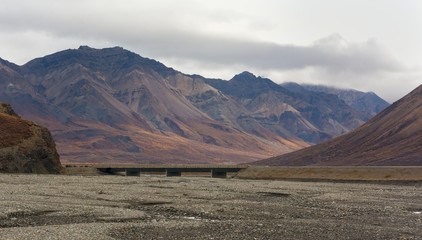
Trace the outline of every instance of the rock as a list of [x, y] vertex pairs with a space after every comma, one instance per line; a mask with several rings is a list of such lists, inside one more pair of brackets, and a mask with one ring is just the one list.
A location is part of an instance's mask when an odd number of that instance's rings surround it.
[[60, 173], [63, 169], [59, 159], [59, 155], [57, 152], [55, 143], [48, 129], [30, 121], [20, 118], [13, 110], [9, 104], [5, 103], [0, 103], [0, 172], [15, 173]]
[[17, 117], [21, 118], [20, 117], [19, 115], [15, 113], [10, 104], [6, 103], [4, 103], [0, 102], [0, 113], [2, 113]]

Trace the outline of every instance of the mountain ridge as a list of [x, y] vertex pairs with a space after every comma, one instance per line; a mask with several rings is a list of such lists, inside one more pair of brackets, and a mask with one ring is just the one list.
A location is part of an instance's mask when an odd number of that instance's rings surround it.
[[[265, 78], [256, 77], [252, 74], [248, 73], [243, 73], [236, 76], [229, 81], [214, 79], [205, 81], [225, 94], [234, 98], [254, 115], [256, 119], [265, 125], [271, 125], [271, 131], [276, 132], [285, 137], [291, 137], [295, 136], [307, 142], [316, 143], [329, 139], [349, 131], [360, 125], [369, 119], [371, 115], [352, 108], [341, 101], [336, 96], [311, 92], [304, 94], [291, 91]], [[241, 84], [252, 80], [253, 77], [255, 81], [253, 85], [247, 84]]]
[[390, 105], [390, 104], [378, 96], [373, 92], [362, 92], [357, 90], [351, 89], [344, 89], [320, 85], [304, 84], [300, 85], [296, 83], [288, 83], [290, 82], [281, 84], [281, 85], [293, 91], [299, 92], [308, 91], [320, 92], [329, 94], [333, 94], [350, 106], [358, 110], [363, 111], [369, 112], [373, 114], [377, 114]]
[[51, 130], [64, 162], [96, 161], [100, 162], [157, 163], [235, 163], [256, 160], [305, 147], [351, 130], [367, 120], [366, 113], [357, 111], [341, 103], [337, 98], [323, 93], [315, 93], [310, 97], [304, 97], [288, 90], [266, 78], [257, 77], [249, 72], [240, 73], [228, 81], [217, 79], [208, 79], [198, 75], [186, 75], [152, 59], [144, 58], [120, 47], [98, 49], [82, 46], [78, 49], [68, 49], [32, 60], [21, 66], [0, 62], [0, 100], [12, 103], [16, 111], [28, 119], [42, 123]]
[[376, 166], [418, 166], [422, 165], [422, 153], [421, 149], [422, 143], [422, 84], [413, 91], [384, 110], [360, 127], [346, 134], [314, 146], [279, 156], [259, 161], [251, 164], [260, 165], [283, 166], [311, 166], [315, 165], [322, 166], [357, 165]]

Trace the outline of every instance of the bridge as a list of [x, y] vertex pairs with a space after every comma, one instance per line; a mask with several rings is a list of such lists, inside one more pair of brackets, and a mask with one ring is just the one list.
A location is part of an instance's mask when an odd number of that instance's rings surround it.
[[159, 173], [160, 172], [165, 173], [165, 175], [169, 177], [174, 176], [181, 176], [182, 172], [197, 173], [209, 172], [213, 178], [223, 178], [227, 177], [227, 172], [237, 172], [248, 167], [247, 165], [154, 165], [109, 165], [97, 164], [92, 166], [96, 168], [102, 172], [112, 174], [120, 172], [124, 173], [128, 176], [140, 176], [141, 172]]

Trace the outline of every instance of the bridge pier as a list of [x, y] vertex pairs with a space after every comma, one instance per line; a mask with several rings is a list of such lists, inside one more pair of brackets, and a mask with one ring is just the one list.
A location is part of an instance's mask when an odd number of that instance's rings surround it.
[[181, 176], [181, 171], [174, 170], [168, 169], [166, 169], [166, 176], [168, 177], [177, 176]]
[[125, 170], [126, 176], [140, 176], [140, 171], [130, 169], [127, 169]]
[[226, 178], [227, 176], [227, 172], [225, 171], [220, 170], [216, 169], [212, 169], [211, 172], [211, 177], [214, 178]]

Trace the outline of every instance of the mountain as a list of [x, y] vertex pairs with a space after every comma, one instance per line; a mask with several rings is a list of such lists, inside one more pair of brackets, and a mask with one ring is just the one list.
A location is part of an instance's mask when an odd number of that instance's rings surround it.
[[256, 160], [293, 151], [331, 138], [350, 131], [368, 120], [371, 115], [348, 106], [335, 95], [315, 92], [306, 95], [291, 91], [265, 78], [257, 77], [247, 72], [237, 75], [229, 81], [209, 79], [196, 75], [186, 75], [151, 59], [145, 58], [119, 47], [99, 49], [82, 46], [78, 49], [70, 49], [32, 60], [21, 67], [0, 58], [0, 101], [10, 102], [19, 115], [48, 127], [52, 133], [63, 162], [142, 163], [236, 163]]
[[361, 125], [372, 117], [369, 113], [360, 111], [352, 108], [336, 97], [338, 96], [323, 93], [313, 92], [308, 92], [305, 94], [289, 90], [265, 78], [257, 77], [250, 73], [245, 72], [235, 76], [229, 81], [210, 79], [204, 81], [217, 89], [227, 96], [229, 96], [237, 102], [245, 110], [236, 112], [237, 124], [252, 131], [260, 126], [285, 138], [298, 138], [306, 142], [313, 144], [324, 141], [345, 133]]
[[55, 147], [55, 143], [48, 129], [40, 126], [39, 125], [21, 118], [15, 113], [9, 104], [4, 103], [0, 103], [0, 140], [0, 172], [13, 173], [60, 173], [62, 169], [58, 154]]
[[319, 92], [336, 95], [340, 99], [350, 106], [358, 110], [371, 113], [374, 116], [383, 110], [390, 105], [390, 104], [372, 92], [363, 92], [351, 89], [341, 89], [327, 86], [319, 85], [304, 84], [300, 85], [296, 83], [284, 83], [281, 85], [292, 91], [308, 91]]
[[[209, 91], [219, 93], [201, 80], [195, 80], [154, 60], [148, 59], [121, 48], [93, 49], [85, 46], [78, 49], [67, 50], [33, 60], [22, 66], [18, 66], [4, 61], [0, 61], [0, 100], [12, 103], [17, 112], [26, 118], [46, 126], [51, 130], [57, 144], [63, 162], [95, 162], [168, 163], [233, 163], [260, 158], [301, 148], [308, 145], [298, 139], [287, 140], [269, 132], [265, 138], [255, 136], [213, 119], [193, 105], [186, 95], [202, 94]], [[220, 94], [219, 98], [226, 98]]]
[[377, 166], [422, 166], [422, 85], [384, 110], [362, 126], [347, 134], [319, 144], [291, 153], [263, 160], [253, 163], [257, 165], [286, 166], [327, 166], [354, 165]]

